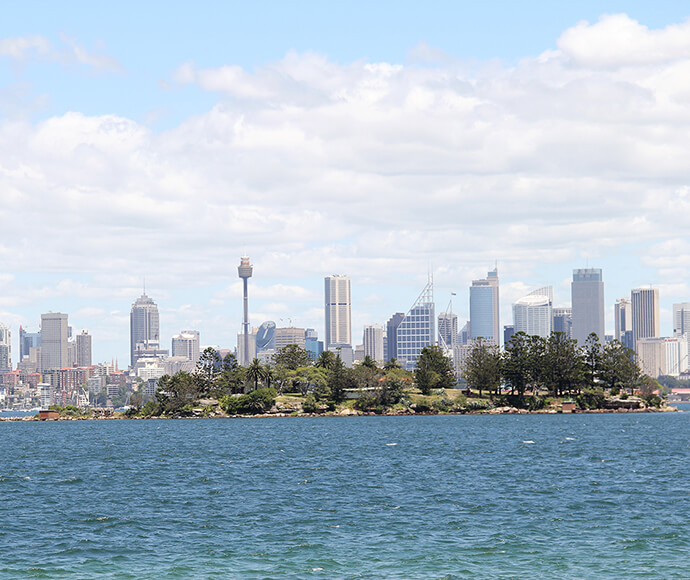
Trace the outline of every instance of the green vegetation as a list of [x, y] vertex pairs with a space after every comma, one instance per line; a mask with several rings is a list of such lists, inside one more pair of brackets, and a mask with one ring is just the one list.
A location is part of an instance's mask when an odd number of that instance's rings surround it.
[[63, 407], [59, 405], [51, 405], [49, 408], [50, 411], [55, 411], [59, 413], [59, 417], [72, 418], [78, 419], [81, 418], [91, 418], [92, 414], [91, 409], [81, 409], [73, 405], [67, 405]]
[[[596, 334], [591, 334], [584, 345], [579, 348], [574, 340], [568, 338], [562, 333], [552, 333], [548, 339], [519, 332], [513, 336], [502, 353], [496, 347], [481, 340], [475, 341], [463, 369], [464, 375], [469, 387], [478, 391], [480, 396], [483, 390], [488, 391], [492, 400], [497, 397], [496, 404], [513, 406], [530, 410], [537, 410], [544, 407], [548, 398], [572, 397], [580, 409], [587, 410], [607, 408], [607, 399], [626, 391], [631, 395], [638, 392], [648, 406], [654, 406], [657, 402], [652, 391], [662, 388], [657, 382], [642, 375], [634, 352], [624, 347], [617, 341], [602, 346]], [[510, 392], [504, 394], [503, 389]]]
[[415, 373], [407, 371], [393, 358], [382, 366], [368, 356], [353, 368], [347, 368], [337, 353], [325, 352], [313, 361], [307, 351], [294, 344], [281, 349], [268, 364], [255, 359], [246, 367], [239, 366], [233, 354], [222, 360], [212, 348], [204, 351], [194, 372], [161, 377], [154, 400], [147, 402], [133, 394], [131, 415], [142, 416], [190, 417], [253, 415], [272, 413], [292, 414], [413, 413], [457, 413], [512, 409], [557, 411], [563, 398], [574, 401], [581, 410], [647, 407], [661, 406], [664, 400], [656, 394], [659, 383], [641, 375], [632, 352], [616, 342], [602, 346], [593, 334], [582, 348], [560, 333], [554, 333], [548, 339], [517, 333], [503, 350], [481, 339], [474, 342], [463, 369], [467, 390], [459, 391], [451, 361], [439, 347], [431, 346], [422, 349]]

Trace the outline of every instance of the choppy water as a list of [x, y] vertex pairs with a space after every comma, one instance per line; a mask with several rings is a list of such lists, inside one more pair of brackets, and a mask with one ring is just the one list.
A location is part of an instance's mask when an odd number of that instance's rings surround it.
[[115, 421], [26, 423], [0, 423], [0, 577], [48, 577], [355, 578], [561, 578], [688, 577], [690, 451], [690, 413], [549, 416], [464, 416]]

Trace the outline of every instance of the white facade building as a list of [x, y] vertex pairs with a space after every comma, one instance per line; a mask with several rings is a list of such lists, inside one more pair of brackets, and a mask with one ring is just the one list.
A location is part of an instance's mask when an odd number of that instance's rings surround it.
[[384, 363], [384, 342], [383, 338], [384, 332], [382, 325], [370, 325], [364, 327], [363, 340], [364, 356], [368, 356], [375, 361], [380, 364]]
[[349, 277], [341, 275], [333, 275], [325, 278], [325, 347], [329, 348], [332, 344], [352, 344], [351, 305], [351, 285]]
[[551, 286], [547, 286], [534, 291], [517, 301], [513, 305], [513, 311], [514, 331], [548, 338], [552, 332], [553, 316], [552, 310], [553, 294], [553, 290]]
[[7, 372], [12, 370], [11, 351], [11, 330], [5, 325], [0, 322], [0, 374]]
[[200, 355], [200, 335], [198, 330], [183, 330], [180, 334], [172, 337], [171, 352], [171, 357], [184, 357], [195, 364], [198, 362]]

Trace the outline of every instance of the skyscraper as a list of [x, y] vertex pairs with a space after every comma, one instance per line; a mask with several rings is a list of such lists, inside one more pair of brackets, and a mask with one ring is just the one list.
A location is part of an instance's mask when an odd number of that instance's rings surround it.
[[488, 342], [496, 345], [500, 345], [499, 296], [499, 279], [496, 269], [487, 273], [487, 278], [473, 281], [470, 290], [470, 335], [472, 339], [483, 338]]
[[265, 350], [275, 350], [275, 335], [276, 323], [273, 321], [265, 321], [260, 326], [257, 332], [256, 339], [256, 348], [257, 352], [261, 352]]
[[248, 305], [248, 279], [253, 275], [253, 268], [247, 256], [243, 256], [238, 267], [238, 275], [243, 281], [243, 348], [237, 351], [242, 353], [242, 357], [238, 362], [244, 366], [248, 366], [251, 361], [250, 357], [249, 340], [249, 328]]
[[631, 301], [625, 298], [617, 299], [614, 308], [615, 326], [615, 330], [614, 339], [619, 341], [621, 344], [625, 344], [626, 340], [625, 337], [627, 332], [632, 330], [632, 318]]
[[130, 316], [130, 331], [131, 365], [133, 369], [137, 360], [142, 356], [161, 352], [160, 347], [159, 314], [157, 306], [150, 297], [144, 293], [132, 305]]
[[552, 308], [553, 322], [552, 331], [562, 333], [568, 338], [571, 338], [572, 334], [572, 308], [561, 308]]
[[451, 312], [450, 313], [442, 312], [438, 317], [438, 327], [439, 345], [448, 349], [452, 349], [457, 344], [458, 334], [458, 320], [457, 315]]
[[0, 322], [0, 374], [11, 371], [12, 370], [11, 351], [11, 332], [9, 327]]
[[681, 336], [684, 334], [690, 335], [690, 302], [682, 302], [684, 303], [673, 304], [673, 322], [674, 336]]
[[68, 315], [63, 313], [48, 313], [41, 315], [41, 337], [42, 342], [41, 353], [41, 371], [64, 368], [68, 366]]
[[552, 331], [553, 315], [552, 311], [553, 291], [552, 286], [547, 286], [538, 289], [530, 293], [513, 304], [513, 319], [514, 333], [523, 332], [529, 335], [534, 335], [548, 338]]
[[596, 333], [599, 338], [603, 343], [605, 335], [604, 285], [602, 275], [602, 270], [597, 268], [573, 269], [573, 279], [571, 285], [572, 311], [572, 336], [581, 347], [592, 332]]
[[350, 278], [343, 275], [333, 275], [325, 278], [325, 347], [329, 348], [335, 344], [345, 344], [352, 345], [351, 320], [351, 291]]
[[76, 335], [76, 363], [78, 367], [89, 367], [92, 363], [92, 338], [87, 330], [83, 330], [80, 334]]
[[421, 351], [424, 347], [434, 345], [436, 337], [435, 326], [435, 308], [433, 294], [433, 283], [430, 279], [424, 289], [398, 327], [396, 340], [397, 344], [397, 358], [406, 370], [414, 370]]
[[632, 343], [634, 350], [638, 351], [637, 343], [640, 338], [654, 338], [660, 336], [659, 299], [659, 293], [658, 289], [650, 288], [640, 288], [631, 290], [632, 337]]
[[383, 327], [379, 325], [369, 325], [364, 327], [363, 338], [364, 355], [379, 363], [384, 363]]
[[196, 364], [198, 362], [200, 355], [200, 335], [198, 330], [182, 330], [180, 334], [172, 337], [171, 348], [171, 356], [176, 357], [184, 357]]
[[397, 312], [387, 321], [386, 328], [386, 334], [385, 357], [387, 361], [394, 358], [397, 359], [398, 356], [397, 351], [397, 328], [405, 317], [404, 313]]
[[25, 331], [22, 326], [20, 326], [19, 333], [19, 345], [20, 363], [25, 357], [29, 357], [31, 348], [40, 347], [41, 345], [41, 330], [33, 333]]

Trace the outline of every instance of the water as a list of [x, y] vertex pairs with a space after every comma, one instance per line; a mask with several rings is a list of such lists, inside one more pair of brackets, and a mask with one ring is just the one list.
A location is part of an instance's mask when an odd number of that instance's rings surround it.
[[687, 541], [690, 536], [690, 510], [687, 499], [690, 476], [690, 413], [538, 416], [463, 416], [120, 421], [0, 423], [0, 577], [244, 578], [558, 578], [687, 577]]

